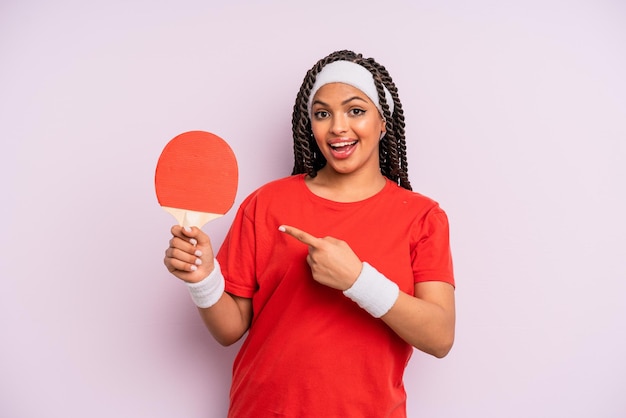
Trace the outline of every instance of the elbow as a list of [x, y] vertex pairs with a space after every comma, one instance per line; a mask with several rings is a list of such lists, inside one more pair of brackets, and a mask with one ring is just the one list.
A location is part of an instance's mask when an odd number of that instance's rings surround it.
[[213, 337], [218, 343], [224, 347], [228, 347], [234, 344], [240, 340], [243, 335], [244, 334], [238, 335], [240, 334], [222, 334], [212, 333]]
[[224, 347], [228, 347], [234, 344], [238, 340], [232, 340], [220, 339], [216, 338], [216, 340], [220, 345]]
[[224, 347], [227, 347], [232, 345], [239, 341], [245, 334], [248, 328], [229, 327], [215, 326], [212, 322], [205, 321], [205, 324], [214, 340]]
[[454, 319], [452, 319], [447, 325], [440, 328], [439, 332], [435, 334], [432, 346], [431, 345], [432, 350], [430, 354], [437, 358], [441, 359], [447, 356], [451, 350], [454, 344], [455, 336], [455, 328]]
[[435, 348], [430, 354], [439, 359], [441, 359], [447, 356], [451, 350], [453, 345], [453, 343], [448, 343], [450, 344], [443, 344], [440, 346]]
[[452, 349], [454, 342], [454, 335], [452, 334], [447, 336], [442, 336], [435, 341], [427, 348], [422, 350], [425, 352], [439, 359], [446, 357]]

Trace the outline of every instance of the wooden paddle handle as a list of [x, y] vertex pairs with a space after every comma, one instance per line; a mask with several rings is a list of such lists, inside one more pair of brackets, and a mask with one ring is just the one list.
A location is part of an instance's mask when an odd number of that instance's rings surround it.
[[163, 207], [164, 210], [172, 215], [177, 220], [179, 225], [185, 227], [190, 227], [194, 226], [200, 228], [208, 222], [220, 217], [224, 215], [222, 214], [200, 212], [176, 208], [168, 207]]

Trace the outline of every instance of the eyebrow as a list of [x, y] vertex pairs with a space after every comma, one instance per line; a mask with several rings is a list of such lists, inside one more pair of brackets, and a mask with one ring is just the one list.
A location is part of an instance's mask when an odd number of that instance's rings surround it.
[[[341, 105], [344, 105], [354, 100], [359, 100], [364, 102], [367, 103], [367, 101], [361, 97], [357, 96], [353, 96], [353, 97], [347, 99], [342, 102]], [[328, 106], [328, 104], [324, 102], [319, 100], [315, 100], [312, 104], [319, 104], [323, 106]]]

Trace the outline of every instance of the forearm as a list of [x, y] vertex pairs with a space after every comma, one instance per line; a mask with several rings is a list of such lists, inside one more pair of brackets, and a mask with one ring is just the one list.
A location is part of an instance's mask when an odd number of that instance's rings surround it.
[[243, 336], [250, 326], [251, 316], [248, 309], [249, 300], [237, 297], [225, 292], [224, 292], [216, 304], [208, 308], [198, 308], [201, 318], [212, 335], [220, 344], [227, 346], [236, 342]]
[[366, 262], [363, 262], [361, 270], [357, 278], [348, 289], [343, 291], [344, 295], [350, 298], [375, 318], [381, 319], [404, 340], [418, 349], [440, 358], [445, 356], [451, 348], [454, 340], [455, 314], [454, 287], [448, 283], [440, 281], [419, 282], [414, 285], [414, 296], [400, 291], [399, 286]]
[[226, 346], [234, 343], [240, 339], [247, 330], [251, 322], [252, 310], [251, 299], [239, 297], [225, 292], [225, 280], [218, 262], [214, 260], [213, 267], [208, 276], [199, 282], [187, 284], [193, 301], [196, 305], [205, 324], [215, 339], [221, 344]]
[[[446, 356], [453, 345], [455, 330], [454, 294], [451, 286], [444, 283], [438, 283], [437, 285], [444, 288], [438, 291], [438, 303], [426, 300], [400, 292], [398, 298], [393, 306], [381, 319], [403, 339], [419, 350], [439, 358]], [[446, 285], [450, 289], [445, 289]]]

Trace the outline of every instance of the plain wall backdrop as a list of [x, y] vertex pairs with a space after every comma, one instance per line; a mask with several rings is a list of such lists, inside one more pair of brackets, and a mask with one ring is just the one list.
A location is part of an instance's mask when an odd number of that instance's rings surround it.
[[[2, 193], [0, 244], [0, 416], [8, 418], [63, 417], [224, 417], [227, 407], [231, 365], [239, 345], [221, 348], [204, 328], [183, 284], [167, 273], [162, 261], [173, 219], [157, 205], [153, 186], [154, 168], [162, 147], [173, 137], [188, 130], [209, 130], [228, 140], [240, 161], [240, 185], [235, 205], [263, 183], [289, 174], [292, 166], [291, 109], [304, 74], [320, 57], [338, 49], [353, 49], [386, 65], [398, 87], [407, 120], [409, 171], [414, 189], [439, 201], [450, 217], [458, 302], [457, 342], [448, 357], [439, 361], [416, 351], [406, 372], [409, 417], [626, 417], [626, 325], [626, 193], [626, 4], [620, 0], [433, 1], [199, 1], [34, 1], [0, 0], [0, 189]], [[234, 210], [204, 227], [219, 247], [234, 215]]]

